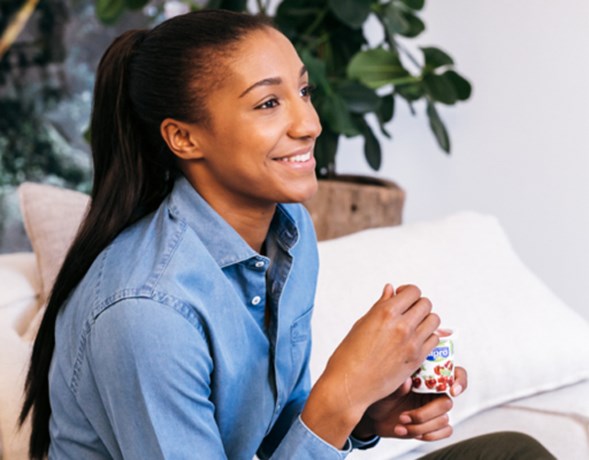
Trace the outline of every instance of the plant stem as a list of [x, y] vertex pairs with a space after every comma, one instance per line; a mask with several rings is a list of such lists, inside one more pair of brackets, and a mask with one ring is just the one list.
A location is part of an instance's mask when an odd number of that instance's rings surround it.
[[311, 25], [304, 31], [303, 36], [306, 36], [311, 34], [319, 25], [323, 20], [327, 14], [329, 9], [326, 7], [321, 10]]
[[330, 36], [329, 32], [325, 32], [325, 33], [313, 40], [308, 42], [308, 47], [309, 49], [313, 49], [317, 48], [329, 40]]
[[266, 15], [266, 9], [268, 5], [267, 6], [267, 2], [265, 6], [262, 0], [256, 0], [256, 3], [259, 11], [262, 15]]
[[0, 39], [0, 60], [5, 53], [16, 40], [30, 18], [36, 7], [39, 0], [27, 0], [21, 7], [6, 28]]
[[390, 47], [394, 48], [402, 52], [411, 62], [417, 69], [421, 70], [421, 65], [411, 53], [402, 45], [395, 39], [394, 35], [390, 33], [385, 23], [383, 17], [376, 10], [376, 16], [384, 30], [386, 39]]
[[397, 41], [394, 41], [395, 45], [403, 54], [407, 56], [412, 63], [419, 69], [421, 69], [421, 65], [411, 53], [402, 45]]

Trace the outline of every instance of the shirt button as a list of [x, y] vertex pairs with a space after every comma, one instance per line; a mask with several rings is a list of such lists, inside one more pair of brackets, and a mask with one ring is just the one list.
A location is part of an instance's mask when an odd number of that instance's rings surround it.
[[261, 268], [264, 267], [265, 264], [264, 261], [258, 261], [255, 263], [255, 267], [257, 268]]
[[252, 298], [251, 302], [253, 305], [257, 305], [261, 302], [261, 298], [260, 296], [256, 296]]

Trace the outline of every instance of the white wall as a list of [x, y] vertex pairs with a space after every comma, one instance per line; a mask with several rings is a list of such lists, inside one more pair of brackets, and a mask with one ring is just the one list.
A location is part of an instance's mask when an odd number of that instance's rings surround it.
[[[437, 218], [456, 211], [468, 209], [495, 214], [506, 230], [517, 252], [528, 266], [567, 303], [589, 319], [589, 2], [582, 0], [559, 2], [544, 0], [429, 0], [423, 14], [428, 31], [417, 40], [421, 46], [434, 45], [446, 50], [454, 57], [458, 70], [470, 79], [474, 88], [473, 96], [468, 102], [442, 110], [441, 114], [449, 129], [453, 146], [450, 158], [439, 150], [430, 132], [422, 106], [418, 116], [413, 118], [402, 103], [398, 104], [395, 120], [391, 125], [395, 139], [384, 144], [385, 155], [382, 169], [377, 175], [395, 180], [406, 189], [408, 196], [404, 216], [405, 222]], [[359, 139], [344, 142], [338, 157], [337, 171], [374, 174], [364, 163]]]

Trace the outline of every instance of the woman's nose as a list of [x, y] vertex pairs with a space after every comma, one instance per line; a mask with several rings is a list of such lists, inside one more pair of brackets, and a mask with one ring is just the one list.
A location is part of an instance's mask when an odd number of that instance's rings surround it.
[[320, 134], [322, 130], [318, 115], [312, 103], [307, 100], [300, 100], [292, 106], [291, 120], [289, 132], [289, 135], [294, 138], [307, 138], [316, 139]]

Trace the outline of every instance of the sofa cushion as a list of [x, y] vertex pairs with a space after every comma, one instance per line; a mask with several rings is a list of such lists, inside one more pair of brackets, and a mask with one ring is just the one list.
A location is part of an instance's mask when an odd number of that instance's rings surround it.
[[[395, 286], [410, 283], [418, 285], [442, 319], [442, 325], [457, 332], [456, 355], [458, 364], [466, 368], [469, 374], [469, 389], [456, 399], [452, 416], [454, 424], [485, 409], [519, 398], [560, 387], [589, 378], [589, 324], [563, 302], [526, 267], [515, 253], [496, 217], [471, 213], [460, 213], [441, 220], [365, 231], [338, 239], [319, 243], [320, 268], [313, 326], [314, 351], [311, 363], [312, 378], [318, 377], [331, 353], [353, 324], [379, 297], [385, 283], [390, 282]], [[416, 441], [383, 440], [373, 453], [375, 458], [391, 458], [416, 446]]]
[[37, 294], [30, 282], [25, 275], [14, 270], [0, 266], [0, 278], [2, 281], [0, 293], [0, 309], [10, 307], [16, 303], [25, 301], [30, 302], [36, 299]]
[[20, 207], [26, 231], [36, 256], [42, 283], [41, 304], [46, 300], [69, 247], [74, 238], [84, 214], [90, 198], [82, 193], [49, 185], [26, 182], [21, 185], [18, 190], [20, 201]]

